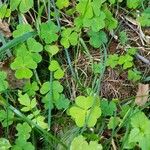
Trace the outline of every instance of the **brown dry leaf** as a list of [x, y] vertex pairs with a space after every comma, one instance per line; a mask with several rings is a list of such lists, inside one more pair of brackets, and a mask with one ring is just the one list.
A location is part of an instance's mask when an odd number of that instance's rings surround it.
[[136, 97], [135, 102], [137, 105], [142, 106], [148, 101], [149, 91], [149, 84], [145, 84], [139, 83], [138, 85], [138, 89]]
[[6, 37], [11, 37], [12, 35], [11, 31], [10, 31], [8, 23], [5, 22], [0, 19], [0, 30], [4, 35]]

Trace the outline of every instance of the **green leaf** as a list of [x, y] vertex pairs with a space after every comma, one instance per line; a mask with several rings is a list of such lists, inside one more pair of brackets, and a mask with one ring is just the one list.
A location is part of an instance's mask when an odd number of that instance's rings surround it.
[[135, 48], [131, 48], [127, 50], [127, 53], [130, 55], [135, 55], [137, 51], [137, 49]]
[[131, 55], [127, 54], [120, 56], [119, 59], [118, 64], [123, 65], [123, 69], [127, 69], [132, 67], [133, 65], [133, 57]]
[[70, 150], [81, 150], [85, 149], [88, 150], [102, 150], [102, 146], [100, 143], [99, 145], [97, 141], [91, 141], [88, 143], [82, 135], [77, 136], [79, 137], [75, 137], [71, 143]]
[[6, 72], [2, 71], [0, 71], [0, 93], [4, 91], [8, 88], [8, 82], [6, 81], [7, 77], [7, 76]]
[[49, 92], [50, 90], [50, 82], [45, 82], [42, 86], [40, 90], [41, 95], [42, 94], [45, 94]]
[[110, 68], [114, 68], [118, 65], [118, 61], [119, 59], [118, 54], [112, 54], [114, 55], [109, 55], [108, 57], [107, 64], [105, 65], [112, 67]]
[[109, 119], [108, 128], [109, 129], [115, 129], [118, 125], [120, 122], [120, 118], [118, 117], [112, 117]]
[[80, 15], [85, 17], [86, 18], [92, 18], [93, 17], [93, 13], [92, 4], [91, 0], [90, 1], [88, 0], [79, 0], [81, 1], [77, 4], [76, 9], [80, 14]]
[[14, 61], [11, 65], [11, 69], [16, 70], [15, 74], [16, 78], [20, 79], [27, 78], [27, 79], [31, 78], [33, 74], [31, 70], [29, 69], [36, 69], [37, 67], [37, 63], [34, 61], [33, 60], [31, 56], [27, 53], [23, 53], [23, 56], [20, 56], [16, 57]]
[[18, 100], [21, 105], [23, 105], [23, 108], [21, 109], [23, 112], [27, 112], [32, 110], [32, 109], [36, 107], [37, 103], [35, 98], [31, 100], [30, 99], [28, 95], [26, 94], [22, 95], [21, 92], [20, 90], [18, 94], [19, 96]]
[[143, 0], [127, 0], [127, 7], [131, 9], [133, 8], [134, 9], [141, 5]]
[[128, 73], [128, 80], [131, 80], [135, 82], [140, 80], [142, 78], [141, 73], [142, 72], [140, 72], [135, 69], [133, 70], [129, 70]]
[[88, 33], [90, 37], [90, 41], [89, 41], [91, 45], [95, 48], [100, 48], [98, 47], [102, 46], [102, 44], [106, 44], [108, 40], [106, 35], [105, 32], [101, 31], [99, 32], [95, 32], [91, 31]]
[[59, 98], [60, 99], [55, 99], [55, 101], [54, 102], [58, 110], [59, 108], [59, 110], [62, 109], [67, 109], [68, 108], [70, 103], [69, 99], [66, 98], [64, 94], [61, 94]]
[[100, 104], [101, 106], [102, 111], [102, 115], [107, 116], [112, 116], [116, 110], [117, 108], [116, 109], [116, 105], [113, 101], [109, 102], [107, 101], [109, 100], [102, 100]]
[[103, 69], [103, 64], [101, 63], [94, 63], [93, 66], [93, 70], [94, 74], [100, 74]]
[[28, 94], [28, 95], [32, 97], [33, 96], [35, 96], [37, 90], [38, 92], [39, 88], [37, 82], [33, 81], [31, 84], [30, 81], [28, 82], [26, 82], [25, 87], [24, 85], [23, 91]]
[[138, 18], [137, 19], [141, 25], [141, 26], [145, 26], [149, 27], [150, 25], [150, 8], [147, 8], [143, 11], [145, 12], [142, 12], [141, 16]]
[[58, 34], [57, 36], [58, 31], [58, 27], [51, 21], [50, 21], [46, 23], [42, 23], [40, 27], [40, 34], [41, 38], [45, 41], [46, 44], [51, 44], [51, 43], [56, 41], [58, 38]]
[[18, 28], [13, 32], [13, 37], [16, 38], [23, 35], [24, 34], [28, 32], [29, 32], [33, 31], [32, 27], [28, 24], [20, 24], [16, 27]]
[[11, 148], [11, 144], [10, 143], [7, 139], [3, 138], [0, 138], [0, 146], [1, 150], [9, 150]]
[[45, 49], [49, 54], [53, 56], [54, 55], [56, 55], [59, 51], [59, 49], [57, 45], [47, 45], [46, 44]]
[[60, 9], [62, 9], [69, 6], [69, 0], [62, 0], [64, 1], [60, 0], [57, 0], [56, 2], [56, 6]]
[[115, 4], [116, 0], [109, 0], [110, 4]]
[[106, 26], [105, 24], [105, 28], [111, 31], [112, 30], [116, 28], [118, 24], [118, 22], [113, 16], [113, 14], [108, 10], [110, 9], [106, 7], [104, 10], [105, 16], [106, 14], [105, 22]]
[[97, 32], [105, 27], [105, 20], [106, 16], [104, 12], [101, 11], [99, 16], [95, 17], [94, 17], [91, 19], [84, 19], [83, 22], [83, 26], [86, 27], [91, 27], [91, 29], [93, 32]]
[[59, 69], [56, 71], [55, 70], [54, 77], [56, 79], [60, 79], [64, 77], [64, 72], [61, 68]]
[[6, 4], [2, 4], [0, 7], [0, 18], [3, 19], [5, 17], [9, 17], [11, 12], [11, 10], [7, 8], [7, 5]]
[[128, 41], [128, 37], [126, 32], [125, 31], [121, 31], [119, 34], [119, 39], [120, 43], [124, 46], [126, 45]]
[[50, 62], [49, 70], [51, 71], [55, 71], [61, 68], [60, 67], [60, 66], [58, 62], [59, 61], [53, 60]]
[[78, 41], [78, 36], [77, 32], [73, 31], [73, 29], [71, 28], [66, 28], [68, 29], [64, 29], [62, 32], [61, 37], [62, 35], [61, 41], [60, 41], [62, 45], [66, 48], [69, 48], [71, 44], [72, 45], [74, 46], [77, 45]]
[[[97, 98], [90, 96], [86, 97], [82, 96], [78, 96], [75, 101], [75, 103], [76, 105], [71, 107], [69, 110], [69, 112], [71, 116], [75, 121], [78, 127], [83, 127], [86, 122], [87, 124], [88, 127], [92, 127], [95, 126], [96, 123], [98, 118], [101, 116], [101, 111], [98, 100]], [[94, 103], [94, 107], [93, 105]]]
[[17, 136], [20, 137], [24, 140], [28, 140], [30, 137], [31, 128], [25, 121], [23, 124], [19, 124], [21, 123], [17, 124], [16, 130], [18, 131]]
[[29, 11], [29, 9], [33, 7], [33, 0], [10, 0], [10, 6], [12, 10], [14, 10], [18, 8], [18, 6], [21, 13], [27, 13], [25, 12]]
[[6, 110], [0, 110], [0, 122], [1, 122], [3, 127], [7, 127], [11, 125], [13, 123], [14, 117], [14, 113], [12, 111], [8, 110], [4, 111]]

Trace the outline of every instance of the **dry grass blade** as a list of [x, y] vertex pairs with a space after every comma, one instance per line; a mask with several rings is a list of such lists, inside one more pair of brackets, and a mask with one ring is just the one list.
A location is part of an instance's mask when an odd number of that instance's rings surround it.
[[149, 84], [145, 84], [139, 83], [138, 88], [137, 95], [136, 96], [135, 103], [140, 106], [142, 106], [148, 101], [149, 91]]

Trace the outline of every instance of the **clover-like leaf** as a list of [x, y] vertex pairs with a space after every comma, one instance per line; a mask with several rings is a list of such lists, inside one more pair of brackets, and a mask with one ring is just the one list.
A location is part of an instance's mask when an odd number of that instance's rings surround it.
[[91, 27], [91, 30], [94, 32], [98, 32], [99, 30], [104, 28], [105, 26], [105, 17], [106, 17], [105, 13], [101, 11], [99, 15], [99, 16], [94, 17], [91, 19], [85, 19], [87, 18], [83, 19], [83, 26], [86, 27]]
[[51, 44], [51, 43], [56, 41], [58, 38], [58, 33], [57, 35], [59, 28], [53, 23], [55, 22], [50, 21], [49, 22], [43, 23], [41, 24], [40, 29], [40, 33], [41, 37], [45, 42], [47, 44]]
[[101, 116], [101, 111], [98, 100], [97, 98], [90, 96], [86, 97], [82, 96], [80, 96], [76, 98], [75, 103], [76, 105], [71, 107], [69, 110], [69, 112], [71, 116], [75, 121], [78, 127], [82, 127], [87, 123], [88, 128], [89, 127], [93, 127], [96, 123], [97, 119]]
[[87, 0], [79, 0], [81, 1], [77, 4], [76, 9], [80, 14], [80, 15], [85, 17], [86, 18], [92, 18], [93, 17], [93, 13], [92, 2]]
[[140, 80], [142, 78], [141, 73], [142, 72], [135, 70], [137, 69], [132, 69], [134, 70], [128, 70], [128, 80], [131, 80], [135, 82]]
[[88, 143], [85, 138], [86, 137], [81, 136], [83, 135], [78, 135], [80, 136], [75, 137], [71, 143], [70, 150], [78, 150], [76, 149], [80, 150], [84, 149], [89, 150], [102, 150], [102, 146], [100, 143], [99, 145], [97, 141], [91, 141]]
[[106, 35], [105, 32], [102, 31], [96, 32], [91, 31], [88, 33], [90, 37], [90, 41], [89, 41], [91, 45], [95, 48], [99, 48], [102, 44], [106, 44], [108, 40]]
[[7, 139], [3, 138], [0, 138], [0, 146], [1, 150], [9, 150], [11, 148], [11, 144], [10, 143]]
[[59, 51], [59, 49], [57, 45], [47, 45], [46, 44], [45, 49], [49, 54], [53, 56], [54, 55], [56, 55]]
[[119, 58], [117, 54], [112, 54], [114, 55], [109, 55], [108, 58], [107, 62], [107, 66], [111, 66], [109, 67], [114, 68], [118, 65]]
[[5, 91], [8, 87], [8, 82], [6, 80], [7, 76], [6, 72], [2, 71], [0, 71], [0, 92], [1, 92]]
[[31, 70], [29, 69], [36, 69], [37, 67], [37, 65], [35, 61], [34, 62], [32, 58], [27, 52], [25, 55], [25, 52], [23, 56], [20, 56], [16, 57], [14, 61], [11, 65], [11, 69], [16, 70], [15, 75], [18, 79], [20, 79], [27, 78], [27, 79], [31, 78], [33, 74]]
[[69, 5], [69, 0], [62, 0], [64, 1], [60, 0], [57, 0], [56, 5], [59, 9], [63, 9], [64, 7], [68, 7]]
[[18, 28], [13, 32], [13, 37], [15, 38], [21, 36], [26, 33], [29, 32], [33, 31], [32, 27], [28, 24], [20, 24], [16, 27]]
[[125, 55], [123, 55], [119, 57], [119, 59], [118, 64], [123, 65], [123, 69], [131, 68], [133, 65], [133, 57], [131, 55], [127, 54]]
[[37, 82], [33, 81], [32, 83], [28, 82], [26, 83], [23, 89], [24, 93], [25, 92], [30, 96], [35, 96], [37, 90], [38, 92], [39, 88]]
[[70, 45], [74, 45], [73, 46], [77, 45], [78, 41], [78, 36], [77, 32], [73, 31], [73, 29], [71, 28], [66, 28], [68, 29], [64, 29], [62, 32], [61, 37], [62, 35], [61, 41], [60, 41], [62, 45], [66, 48], [69, 48]]
[[141, 5], [142, 3], [142, 1], [140, 0], [127, 0], [127, 4], [128, 8], [133, 8], [134, 9]]
[[142, 12], [141, 16], [138, 18], [137, 19], [141, 25], [141, 26], [145, 26], [149, 27], [150, 25], [150, 8], [149, 7], [145, 9], [144, 12]]
[[5, 17], [9, 17], [11, 12], [11, 10], [6, 7], [8, 6], [4, 3], [5, 4], [1, 4], [0, 9], [0, 19], [3, 19]]
[[33, 7], [33, 0], [10, 0], [10, 6], [12, 10], [14, 10], [18, 8], [19, 8], [20, 12], [25, 13], [31, 8]]
[[18, 123], [16, 128], [18, 132], [17, 135], [17, 136], [22, 138], [22, 139], [26, 141], [27, 140], [30, 138], [31, 127], [28, 125], [29, 124], [25, 122], [22, 124], [19, 123], [19, 125]]
[[9, 110], [5, 111], [6, 110], [0, 110], [0, 122], [1, 122], [3, 127], [7, 127], [11, 125], [13, 122], [14, 117], [14, 113], [13, 112]]
[[26, 94], [22, 95], [20, 90], [18, 94], [19, 96], [18, 100], [21, 105], [23, 105], [23, 108], [21, 110], [25, 112], [31, 111], [34, 107], [35, 109], [35, 107], [37, 104], [36, 99], [35, 98], [31, 100], [30, 99], [28, 95]]

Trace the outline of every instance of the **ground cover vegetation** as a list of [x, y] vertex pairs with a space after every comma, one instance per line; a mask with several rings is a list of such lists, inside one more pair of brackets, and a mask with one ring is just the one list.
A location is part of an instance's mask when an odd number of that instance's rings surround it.
[[150, 0], [0, 0], [0, 104], [0, 150], [85, 150], [114, 150], [135, 149], [150, 150], [150, 110], [149, 93], [150, 71]]

